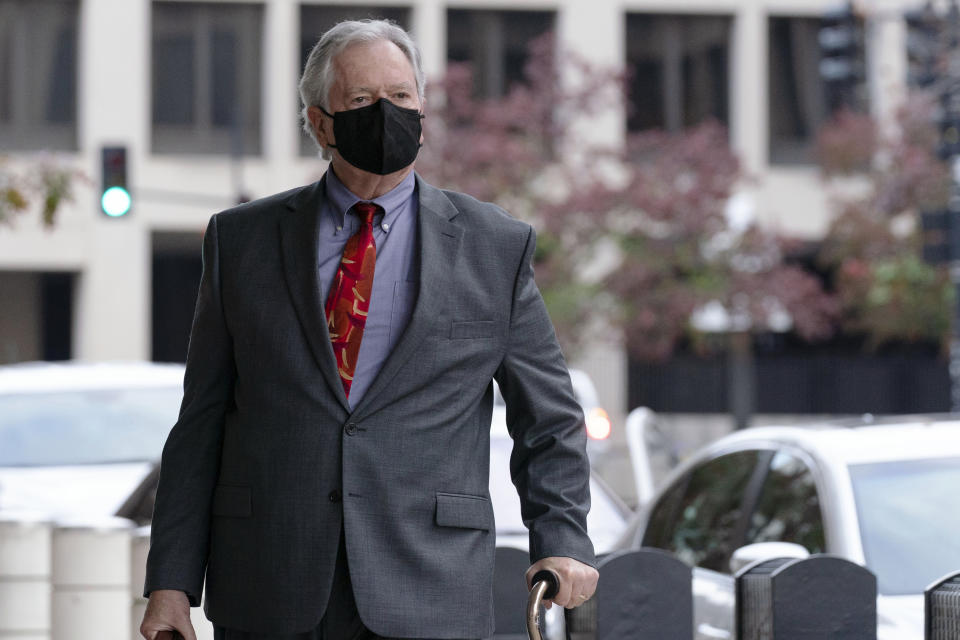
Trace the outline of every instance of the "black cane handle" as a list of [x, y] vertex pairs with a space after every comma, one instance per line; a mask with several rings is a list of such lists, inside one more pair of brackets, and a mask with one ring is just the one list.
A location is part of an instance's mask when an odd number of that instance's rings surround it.
[[542, 581], [547, 583], [547, 587], [542, 599], [549, 600], [555, 597], [559, 590], [559, 576], [555, 571], [548, 569], [543, 569], [534, 574], [531, 583], [533, 586]]

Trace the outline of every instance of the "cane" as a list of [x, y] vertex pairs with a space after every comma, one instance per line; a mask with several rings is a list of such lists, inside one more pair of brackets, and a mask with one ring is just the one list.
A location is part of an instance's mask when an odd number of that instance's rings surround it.
[[551, 599], [557, 595], [559, 588], [559, 575], [554, 571], [545, 569], [537, 572], [533, 577], [527, 605], [527, 631], [530, 640], [543, 640], [539, 629], [540, 615], [540, 607], [543, 601]]
[[156, 634], [155, 640], [183, 640], [183, 636], [179, 632], [166, 630], [167, 631], [161, 631]]

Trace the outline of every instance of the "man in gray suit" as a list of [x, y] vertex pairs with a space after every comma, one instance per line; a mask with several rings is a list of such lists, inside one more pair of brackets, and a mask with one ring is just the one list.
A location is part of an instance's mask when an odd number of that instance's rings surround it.
[[495, 532], [488, 488], [492, 379], [497, 379], [507, 405], [508, 428], [514, 441], [511, 469], [530, 536], [531, 574], [546, 567], [560, 574], [559, 606], [574, 607], [590, 598], [596, 587], [593, 550], [586, 529], [590, 484], [583, 421], [554, 332], [533, 278], [534, 231], [495, 206], [428, 185], [412, 171], [421, 139], [424, 78], [417, 48], [403, 30], [385, 21], [342, 22], [325, 34], [309, 56], [300, 85], [307, 128], [332, 163], [320, 182], [213, 215], [203, 240], [203, 272], [191, 336], [180, 416], [164, 447], [145, 590], [150, 600], [140, 631], [149, 640], [165, 629], [195, 640], [188, 606], [198, 606], [206, 579], [205, 610], [222, 640], [351, 640], [385, 638], [482, 638], [493, 634], [492, 584]]

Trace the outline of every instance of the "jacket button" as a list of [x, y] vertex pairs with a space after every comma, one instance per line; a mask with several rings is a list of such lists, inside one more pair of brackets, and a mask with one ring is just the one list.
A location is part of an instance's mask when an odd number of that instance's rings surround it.
[[353, 423], [348, 423], [345, 428], [345, 432], [348, 436], [352, 436], [356, 434], [358, 430], [357, 424]]
[[342, 498], [341, 492], [338, 490], [332, 490], [328, 495], [329, 501], [333, 503], [337, 503], [341, 502]]

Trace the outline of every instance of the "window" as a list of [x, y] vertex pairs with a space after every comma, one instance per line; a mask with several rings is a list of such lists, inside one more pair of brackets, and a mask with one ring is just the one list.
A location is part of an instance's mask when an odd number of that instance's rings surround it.
[[655, 511], [643, 542], [644, 546], [655, 546], [672, 552], [688, 564], [723, 572], [728, 571], [729, 559], [735, 549], [740, 546], [741, 523], [743, 519], [744, 496], [761, 454], [756, 451], [744, 451], [728, 454], [710, 461], [696, 468], [690, 475], [681, 500], [673, 504], [675, 498], [668, 494], [657, 507], [673, 511], [672, 515]]
[[77, 148], [76, 108], [78, 5], [75, 0], [0, 0], [0, 148], [7, 150], [34, 150], [45, 149], [72, 150]]
[[152, 150], [156, 153], [218, 153], [236, 155], [259, 154], [261, 149], [260, 132], [262, 79], [261, 54], [262, 6], [250, 4], [154, 2], [153, 9], [152, 107]]
[[[373, 5], [302, 5], [300, 11], [300, 66], [298, 70], [298, 79], [306, 63], [309, 54], [323, 33], [339, 22], [346, 20], [353, 20], [370, 18], [391, 20], [406, 30], [410, 31], [411, 10], [406, 7]], [[300, 143], [300, 154], [304, 156], [315, 156], [317, 152], [316, 144], [301, 128]], [[299, 105], [299, 92], [297, 98]]]
[[712, 118], [728, 124], [729, 80], [729, 60], [732, 20], [725, 16], [663, 15], [632, 13], [627, 15], [627, 62], [631, 108], [628, 114], [628, 130], [664, 129], [670, 131], [678, 131]]
[[814, 159], [814, 143], [818, 129], [846, 99], [835, 89], [831, 90], [820, 74], [821, 50], [818, 37], [824, 22], [819, 18], [773, 17], [768, 22], [769, 80], [769, 102], [770, 142], [769, 155], [771, 164], [813, 163]]
[[[877, 575], [879, 593], [886, 595], [918, 594], [947, 571], [960, 567], [960, 539], [956, 534], [960, 526], [960, 511], [957, 507], [957, 488], [960, 483], [960, 458], [932, 458], [851, 465], [849, 469], [853, 487], [864, 553], [867, 567]], [[947, 434], [946, 430], [930, 436], [943, 438], [945, 451], [954, 451], [955, 433]]]
[[673, 538], [673, 527], [675, 523], [679, 505], [684, 493], [689, 477], [679, 482], [667, 492], [663, 496], [651, 513], [644, 534], [642, 546], [670, 549]]
[[773, 457], [755, 509], [750, 519], [746, 542], [751, 543], [774, 541], [791, 542], [803, 546], [812, 553], [822, 553], [825, 549], [824, 528], [819, 499], [814, 479], [807, 465], [797, 457], [781, 451]]
[[474, 89], [477, 96], [490, 98], [499, 97], [505, 94], [512, 84], [522, 81], [530, 44], [537, 38], [553, 30], [555, 21], [555, 13], [547, 11], [479, 10], [451, 9], [447, 13], [447, 57], [448, 61], [469, 63], [473, 69]]

